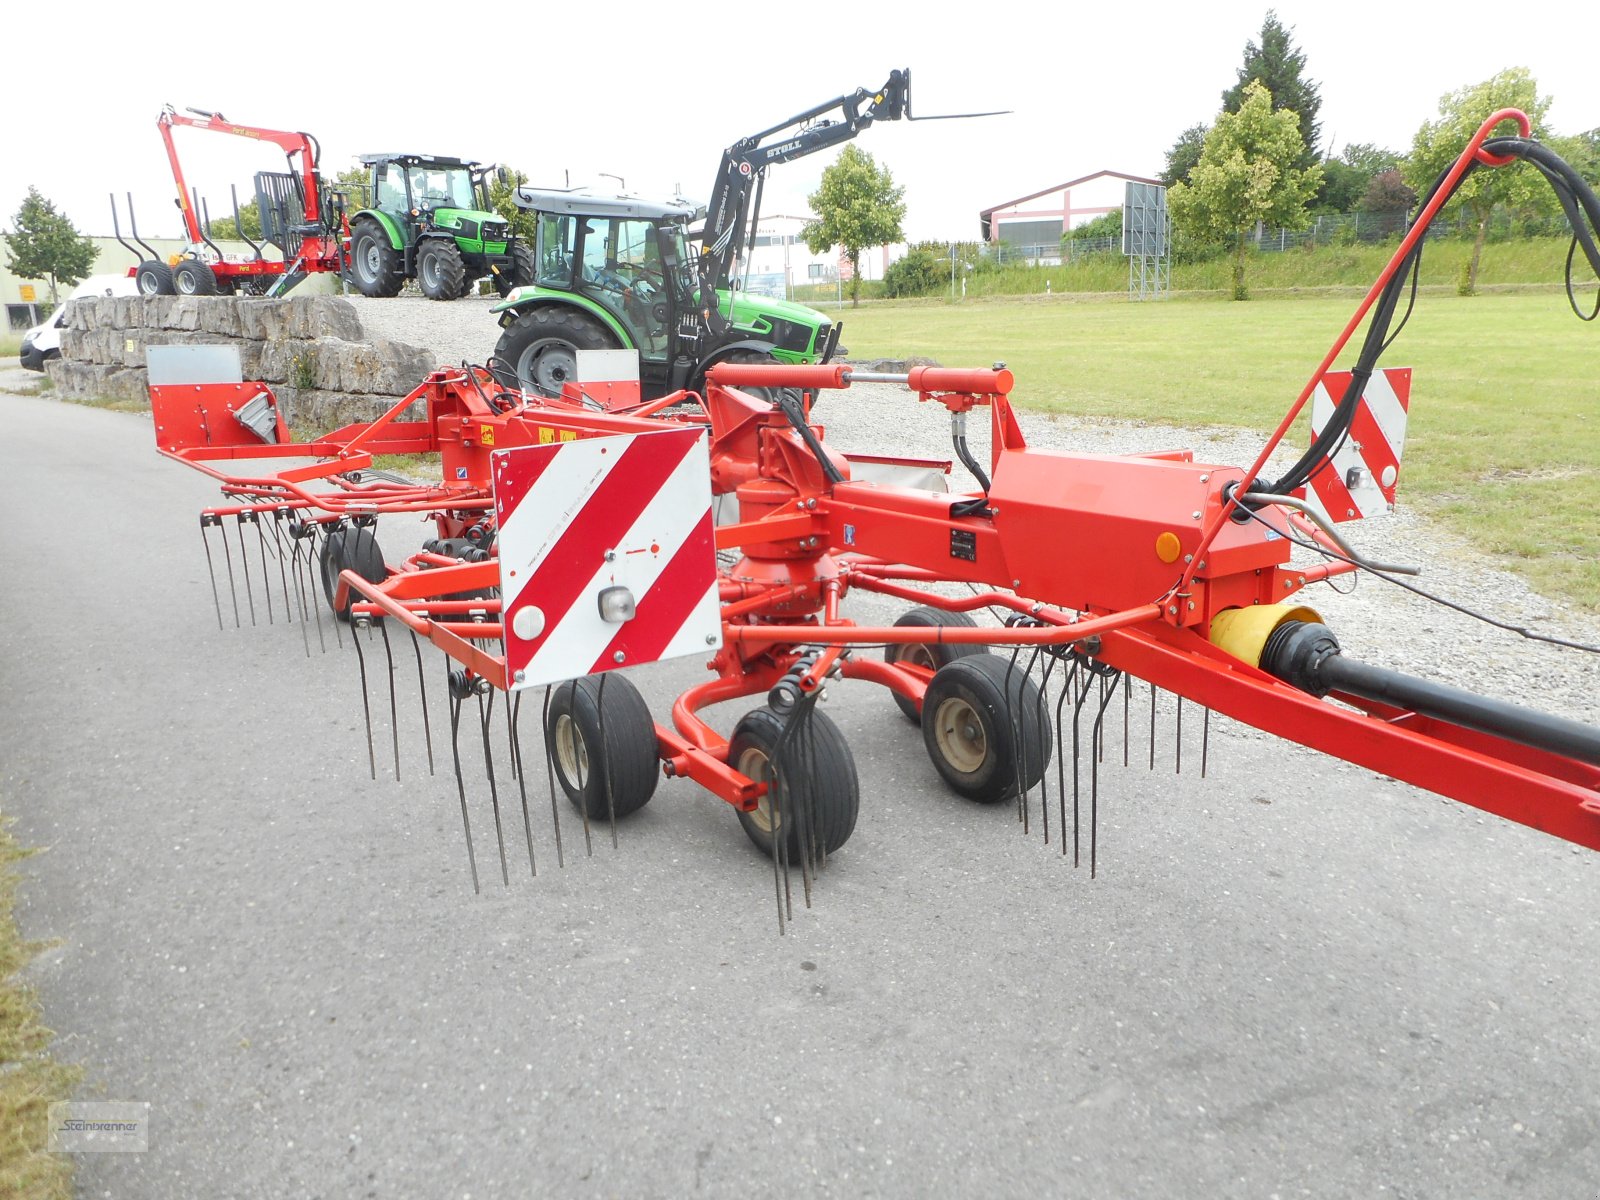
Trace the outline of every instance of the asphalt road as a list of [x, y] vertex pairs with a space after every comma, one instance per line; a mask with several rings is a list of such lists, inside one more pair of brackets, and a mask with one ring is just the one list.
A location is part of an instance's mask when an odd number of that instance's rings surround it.
[[[1162, 770], [1140, 758], [1146, 716], [1135, 706], [1133, 767], [1123, 769], [1115, 731], [1105, 777], [1098, 880], [1017, 826], [1013, 809], [972, 807], [942, 789], [912, 726], [869, 684], [836, 685], [826, 707], [854, 747], [864, 803], [856, 835], [821, 877], [815, 906], [777, 936], [770, 866], [749, 847], [730, 811], [690, 784], [671, 781], [589, 859], [570, 815], [562, 822], [569, 862], [556, 870], [545, 787], [532, 789], [539, 876], [532, 880], [508, 804], [511, 887], [499, 884], [486, 791], [467, 748], [483, 895], [471, 891], [445, 738], [438, 777], [427, 777], [414, 694], [402, 689], [403, 782], [370, 782], [353, 653], [305, 651], [298, 624], [218, 631], [194, 512], [215, 497], [205, 479], [156, 457], [146, 418], [0, 395], [0, 490], [10, 516], [0, 534], [0, 801], [23, 842], [47, 849], [30, 862], [20, 915], [26, 935], [61, 939], [33, 968], [61, 1054], [85, 1065], [84, 1098], [149, 1101], [151, 1150], [78, 1159], [83, 1196], [628, 1196], [1594, 1196], [1600, 1193], [1599, 856], [1218, 721], [1201, 781], [1195, 711], [1185, 723], [1184, 774], [1172, 775], [1170, 708], [1161, 717]], [[637, 676], [657, 718], [702, 669], [682, 661]]]

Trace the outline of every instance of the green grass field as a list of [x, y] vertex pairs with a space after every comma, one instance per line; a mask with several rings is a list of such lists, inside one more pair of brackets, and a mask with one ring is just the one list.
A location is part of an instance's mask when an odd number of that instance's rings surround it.
[[[1600, 326], [1578, 321], [1559, 288], [1494, 292], [1466, 300], [1441, 287], [1423, 291], [1411, 320], [1381, 365], [1415, 367], [1400, 498], [1439, 518], [1522, 572], [1542, 592], [1600, 612]], [[930, 301], [882, 302], [843, 312], [844, 340], [852, 359], [927, 356], [945, 365], [980, 366], [1004, 360], [1018, 378], [1013, 398], [1022, 408], [1103, 417], [1271, 430], [1297, 395], [1359, 302], [1359, 290], [1342, 294], [1266, 293], [1247, 303], [1179, 296], [1160, 302], [1132, 303], [1123, 298], [1051, 297], [972, 299], [956, 305]], [[1304, 445], [1303, 423], [1291, 440]]]

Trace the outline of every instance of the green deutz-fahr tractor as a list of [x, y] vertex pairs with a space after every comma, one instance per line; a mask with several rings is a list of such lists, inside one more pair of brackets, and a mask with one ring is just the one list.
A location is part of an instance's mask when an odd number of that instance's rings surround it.
[[514, 194], [516, 205], [537, 214], [537, 269], [531, 286], [519, 288], [496, 306], [503, 328], [492, 366], [508, 383], [554, 397], [576, 374], [576, 351], [594, 349], [637, 349], [642, 396], [648, 400], [681, 388], [701, 391], [706, 370], [717, 361], [826, 362], [836, 352], [840, 326], [811, 308], [726, 287], [715, 289], [718, 305], [707, 313], [697, 299], [704, 291], [696, 257], [687, 249], [687, 228], [700, 212], [681, 199], [663, 202], [518, 187]]
[[360, 155], [360, 161], [369, 168], [370, 206], [350, 215], [350, 279], [361, 293], [372, 298], [396, 296], [406, 280], [415, 278], [424, 294], [434, 300], [454, 300], [469, 293], [479, 278], [489, 274], [501, 295], [533, 282], [533, 258], [530, 249], [516, 239], [505, 219], [490, 205], [486, 180], [492, 168], [453, 158], [404, 154]]

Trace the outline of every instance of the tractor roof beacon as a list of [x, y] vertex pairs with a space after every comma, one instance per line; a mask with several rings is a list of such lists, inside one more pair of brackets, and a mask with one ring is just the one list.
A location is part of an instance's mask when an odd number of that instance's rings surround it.
[[644, 399], [685, 388], [703, 392], [705, 372], [719, 360], [760, 360], [799, 364], [829, 361], [837, 352], [841, 326], [806, 306], [740, 293], [734, 283], [734, 268], [755, 235], [765, 169], [848, 141], [877, 120], [910, 119], [910, 71], [898, 70], [877, 90], [858, 89], [733, 143], [723, 153], [697, 255], [687, 251], [687, 226], [699, 215], [682, 202], [655, 204], [633, 198], [520, 188], [514, 193], [516, 205], [537, 214], [536, 279], [495, 306], [503, 332], [496, 347], [497, 371], [527, 389], [555, 395], [574, 374], [577, 349], [637, 349]]
[[414, 278], [425, 295], [434, 300], [454, 300], [469, 293], [481, 277], [490, 276], [501, 296], [533, 280], [533, 256], [490, 202], [486, 180], [496, 168], [452, 157], [398, 153], [360, 155], [359, 161], [369, 169], [367, 206], [351, 215], [351, 280], [366, 297], [395, 296], [406, 281]]

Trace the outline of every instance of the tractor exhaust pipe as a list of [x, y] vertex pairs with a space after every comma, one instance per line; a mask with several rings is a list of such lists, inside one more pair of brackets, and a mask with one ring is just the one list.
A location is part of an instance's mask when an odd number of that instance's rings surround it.
[[1292, 620], [1283, 622], [1268, 638], [1261, 653], [1260, 667], [1276, 677], [1319, 698], [1335, 692], [1366, 699], [1600, 767], [1600, 731], [1582, 723], [1475, 694], [1460, 689], [1344, 658], [1334, 633], [1320, 624]]

